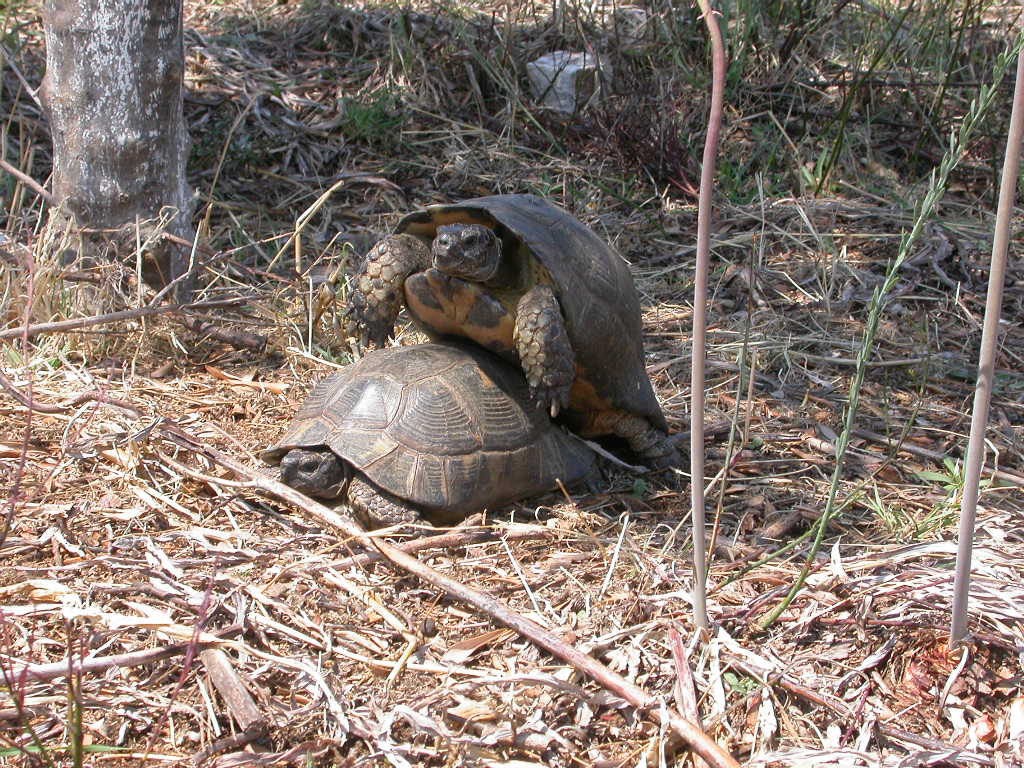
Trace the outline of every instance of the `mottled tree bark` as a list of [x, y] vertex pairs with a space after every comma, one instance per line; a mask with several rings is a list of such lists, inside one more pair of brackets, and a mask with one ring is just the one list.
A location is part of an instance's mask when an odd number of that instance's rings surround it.
[[[113, 231], [128, 228], [133, 242], [140, 236], [134, 229], [138, 222], [147, 222], [150, 234], [156, 229], [190, 240], [192, 203], [184, 172], [190, 143], [183, 119], [182, 88], [184, 67], [181, 0], [46, 0], [44, 10], [47, 68], [40, 94], [48, 112], [54, 150], [52, 189], [63, 210], [81, 229]], [[187, 253], [168, 239], [156, 237], [147, 250], [148, 282], [164, 283], [181, 273]]]

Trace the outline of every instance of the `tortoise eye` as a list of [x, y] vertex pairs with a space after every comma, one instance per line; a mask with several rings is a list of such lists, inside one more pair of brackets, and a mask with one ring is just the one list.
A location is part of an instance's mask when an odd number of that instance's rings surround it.
[[311, 474], [316, 472], [320, 463], [316, 457], [305, 457], [300, 463], [299, 467], [300, 471], [307, 474]]

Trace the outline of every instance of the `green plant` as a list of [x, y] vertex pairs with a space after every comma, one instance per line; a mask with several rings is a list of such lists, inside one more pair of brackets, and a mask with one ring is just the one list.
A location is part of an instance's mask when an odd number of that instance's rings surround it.
[[398, 143], [398, 136], [404, 120], [399, 97], [390, 91], [385, 90], [355, 97], [347, 97], [342, 100], [344, 117], [341, 128], [347, 139], [351, 141], [388, 146], [392, 146]]
[[[946, 456], [943, 460], [944, 471], [923, 470], [914, 473], [918, 478], [927, 482], [936, 482], [942, 485], [946, 494], [946, 505], [955, 506], [959, 504], [959, 499], [963, 491], [965, 479], [964, 468], [961, 461]], [[980, 487], [985, 488], [991, 486], [991, 479], [980, 480]]]
[[723, 672], [723, 679], [729, 687], [731, 691], [743, 696], [748, 696], [763, 686], [758, 680], [744, 675], [740, 675], [729, 671]]
[[[835, 134], [832, 146], [822, 164], [815, 189], [814, 195], [821, 194], [836, 164], [848, 133], [847, 126], [856, 97], [866, 81], [872, 77], [893, 44], [897, 36], [902, 30], [905, 22], [913, 9], [913, 3], [908, 3], [902, 14], [894, 20], [882, 46], [874, 53], [866, 67], [845, 92], [838, 114], [833, 123]], [[861, 63], [857, 60], [855, 70], [861, 71]]]
[[860, 502], [877, 516], [891, 535], [901, 540], [917, 541], [945, 529], [955, 521], [956, 515], [955, 505], [947, 503], [936, 505], [925, 511], [915, 511], [902, 505], [889, 503], [883, 499], [877, 484], [873, 484], [871, 494], [860, 497]]

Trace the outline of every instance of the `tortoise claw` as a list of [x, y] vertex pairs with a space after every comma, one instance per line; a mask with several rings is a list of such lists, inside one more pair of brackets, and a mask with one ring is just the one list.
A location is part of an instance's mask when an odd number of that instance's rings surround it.
[[345, 336], [354, 339], [358, 349], [363, 350], [371, 348], [383, 348], [393, 328], [393, 321], [390, 328], [386, 318], [381, 319], [367, 318], [363, 309], [351, 305], [343, 315], [342, 328]]
[[547, 411], [552, 419], [556, 418], [569, 404], [569, 394], [571, 387], [563, 385], [540, 384], [530, 386], [530, 394], [535, 403], [537, 408], [542, 408]]

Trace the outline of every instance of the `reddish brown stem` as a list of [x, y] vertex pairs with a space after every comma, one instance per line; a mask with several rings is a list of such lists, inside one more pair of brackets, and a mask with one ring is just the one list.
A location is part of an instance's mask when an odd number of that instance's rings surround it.
[[691, 509], [693, 525], [694, 565], [693, 609], [695, 621], [700, 627], [707, 628], [709, 624], [706, 608], [706, 553], [704, 499], [704, 404], [707, 294], [710, 254], [711, 214], [715, 167], [722, 118], [725, 75], [725, 57], [724, 44], [715, 13], [707, 0], [698, 0], [709, 34], [712, 51], [712, 98], [703, 157], [698, 205], [698, 227], [697, 234], [692, 346], [691, 403]]
[[[537, 528], [529, 528], [521, 530], [497, 531], [489, 529], [457, 531], [405, 541], [395, 546], [408, 553], [412, 553], [432, 549], [450, 549], [489, 541], [551, 538], [553, 534], [548, 530]], [[330, 567], [343, 571], [353, 567], [362, 567], [386, 558], [375, 552], [365, 552], [330, 564]]]

